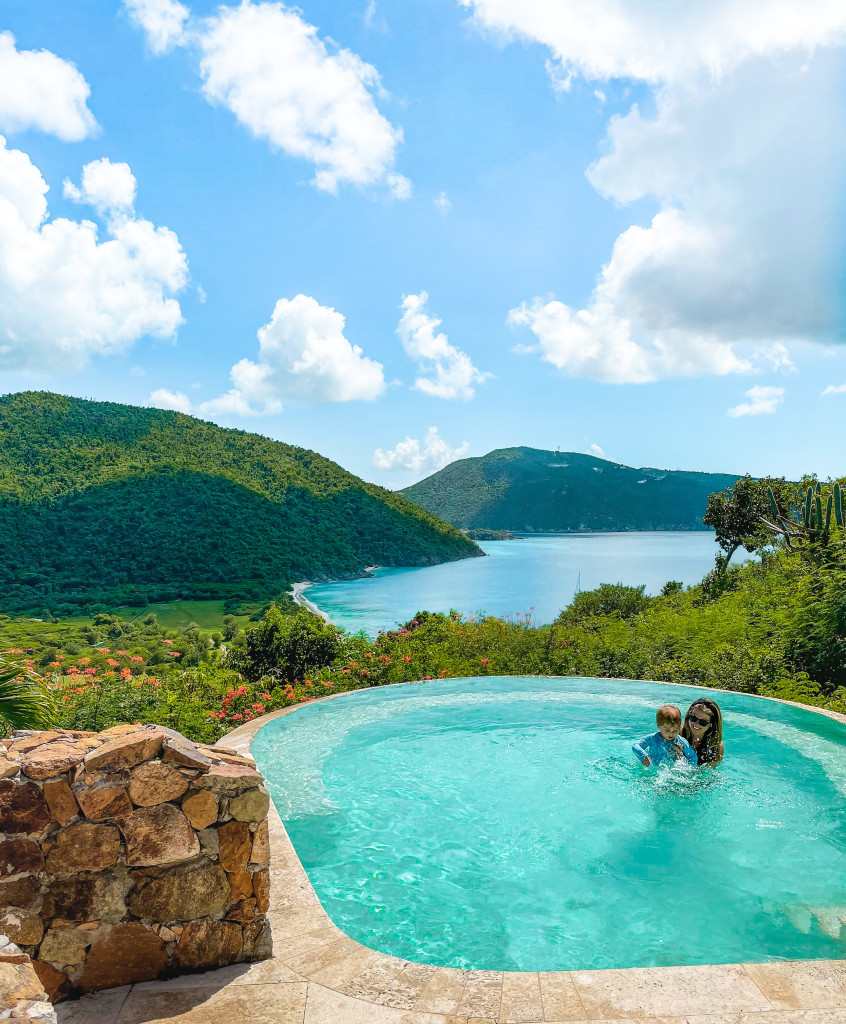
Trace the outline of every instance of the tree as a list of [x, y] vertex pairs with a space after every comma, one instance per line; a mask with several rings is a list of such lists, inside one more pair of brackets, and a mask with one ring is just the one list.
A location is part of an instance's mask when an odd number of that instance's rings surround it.
[[224, 615], [222, 626], [222, 635], [224, 641], [231, 641], [236, 635], [238, 631], [238, 625], [234, 616], [230, 614]]
[[247, 632], [243, 649], [232, 649], [230, 660], [233, 666], [252, 682], [266, 675], [274, 675], [286, 681], [302, 680], [309, 671], [328, 665], [338, 656], [341, 647], [340, 630], [304, 609], [294, 618], [285, 618], [278, 607], [273, 603], [256, 627]]
[[106, 635], [112, 639], [118, 639], [123, 635], [124, 629], [124, 624], [122, 619], [116, 615], [101, 612], [93, 616], [93, 624], [97, 629], [105, 631]]
[[645, 585], [629, 586], [618, 584], [603, 584], [594, 590], [580, 592], [575, 595], [572, 603], [559, 614], [558, 623], [577, 622], [592, 616], [611, 616], [622, 619], [631, 618], [642, 613], [649, 603], [649, 599], [645, 594]]
[[717, 570], [720, 575], [724, 574], [735, 551], [741, 547], [751, 553], [775, 542], [775, 534], [765, 521], [772, 516], [768, 493], [768, 489], [787, 502], [792, 489], [783, 478], [768, 478], [754, 479], [748, 474], [736, 481], [733, 487], [710, 494], [703, 522], [715, 530], [717, 542], [725, 554], [716, 556]]

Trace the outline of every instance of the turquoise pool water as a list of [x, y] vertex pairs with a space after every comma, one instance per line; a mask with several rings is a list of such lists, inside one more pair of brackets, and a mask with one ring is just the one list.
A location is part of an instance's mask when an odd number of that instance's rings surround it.
[[251, 747], [311, 882], [333, 922], [362, 944], [403, 958], [442, 966], [513, 970], [553, 970], [844, 957], [846, 951], [846, 834], [846, 727], [820, 715], [742, 695], [716, 694], [725, 715], [726, 760], [719, 768], [643, 770], [630, 753], [631, 740], [654, 730], [654, 708], [668, 700], [685, 709], [703, 690], [638, 682], [583, 679], [485, 678], [422, 683], [362, 691], [304, 707], [263, 727]]

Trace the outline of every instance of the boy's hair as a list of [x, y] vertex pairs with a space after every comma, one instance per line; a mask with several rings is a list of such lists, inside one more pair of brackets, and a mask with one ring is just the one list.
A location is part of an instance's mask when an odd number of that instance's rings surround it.
[[679, 708], [670, 704], [665, 704], [658, 708], [656, 714], [656, 722], [659, 727], [668, 724], [679, 724], [680, 727], [683, 719]]

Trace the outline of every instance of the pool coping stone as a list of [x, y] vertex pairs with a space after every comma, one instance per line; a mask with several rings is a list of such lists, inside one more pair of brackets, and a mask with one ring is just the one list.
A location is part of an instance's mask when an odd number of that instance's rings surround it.
[[[272, 801], [269, 812], [271, 890], [268, 917], [273, 935], [274, 958], [258, 964], [234, 966], [159, 982], [147, 982], [94, 994], [57, 1006], [60, 1024], [283, 1024], [578, 1024], [607, 1021], [647, 1024], [846, 1024], [846, 960], [778, 961], [759, 963], [537, 972], [483, 971], [436, 967], [394, 957], [357, 943], [333, 923], [317, 897]], [[225, 735], [224, 745], [247, 754], [258, 731], [273, 720], [308, 705], [359, 691], [347, 691], [308, 701], [261, 716]], [[746, 694], [826, 715], [846, 724], [846, 715], [782, 699]], [[690, 688], [690, 684], [637, 680]], [[586, 677], [520, 676], [541, 679]], [[737, 692], [702, 687], [704, 692]]]

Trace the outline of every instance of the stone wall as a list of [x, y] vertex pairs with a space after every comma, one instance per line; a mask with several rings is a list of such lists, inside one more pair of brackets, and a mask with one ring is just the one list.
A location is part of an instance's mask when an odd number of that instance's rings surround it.
[[32, 965], [30, 958], [4, 936], [0, 934], [0, 1019], [13, 1019], [19, 1022], [28, 1021], [32, 1024], [57, 1024], [57, 1015], [44, 990], [43, 986]]
[[74, 994], [271, 956], [270, 930], [265, 918], [269, 897], [268, 794], [252, 760], [225, 748], [194, 744], [176, 732], [153, 726], [120, 726], [101, 732], [17, 732], [0, 744], [0, 930], [29, 955], [47, 994], [55, 1001]]

